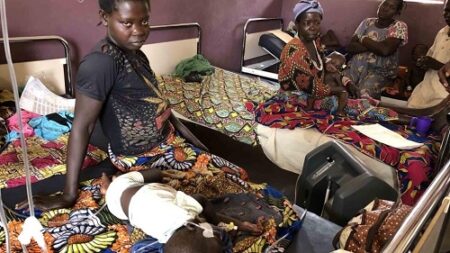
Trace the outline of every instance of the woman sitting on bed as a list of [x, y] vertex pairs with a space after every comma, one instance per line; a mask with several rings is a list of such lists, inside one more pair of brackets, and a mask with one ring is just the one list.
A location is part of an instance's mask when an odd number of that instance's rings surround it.
[[[280, 92], [276, 95], [258, 106], [255, 111], [257, 122], [271, 127], [282, 128], [309, 127], [313, 125], [315, 111], [310, 110], [335, 112], [339, 116], [366, 117], [370, 116], [382, 120], [388, 120], [396, 118], [396, 112], [379, 108], [372, 110], [373, 106], [369, 100], [347, 99], [347, 93], [340, 87], [330, 87], [324, 82], [325, 66], [319, 39], [320, 25], [323, 13], [320, 3], [314, 0], [302, 0], [294, 6], [293, 10], [299, 36], [290, 41], [285, 47], [282, 52], [279, 72]], [[322, 113], [319, 117], [323, 117]]]
[[312, 110], [315, 99], [320, 99], [332, 95], [337, 95], [339, 99], [337, 113], [342, 114], [346, 102], [347, 94], [341, 88], [333, 86], [329, 86], [324, 83], [324, 66], [322, 49], [319, 41], [320, 25], [322, 20], [323, 10], [319, 2], [312, 0], [302, 0], [294, 6], [295, 23], [297, 28], [297, 36], [288, 43], [284, 48], [281, 55], [281, 61], [279, 73], [279, 80], [282, 90], [287, 91], [302, 91], [308, 94], [306, 110]]
[[[206, 147], [197, 139], [172, 115], [168, 102], [161, 96], [154, 73], [150, 67], [148, 59], [140, 49], [149, 36], [149, 16], [150, 4], [149, 0], [99, 0], [101, 23], [107, 29], [107, 34], [82, 61], [77, 74], [75, 116], [68, 146], [67, 171], [65, 187], [62, 195], [52, 196], [35, 196], [34, 201], [36, 208], [44, 210], [73, 206], [77, 198], [79, 174], [90, 136], [98, 118], [109, 142], [108, 153], [113, 165], [119, 170], [125, 172], [147, 168], [164, 169], [189, 170], [193, 167], [222, 170], [228, 174], [228, 179], [241, 183], [246, 177], [246, 172], [241, 168], [221, 158], [206, 152]], [[17, 208], [27, 207], [27, 202], [22, 202]]]

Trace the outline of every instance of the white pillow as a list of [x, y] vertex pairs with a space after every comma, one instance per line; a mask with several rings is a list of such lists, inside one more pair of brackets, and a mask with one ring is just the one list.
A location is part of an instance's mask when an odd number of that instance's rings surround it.
[[37, 78], [30, 76], [21, 95], [19, 103], [20, 108], [28, 111], [43, 115], [63, 111], [69, 111], [74, 112], [75, 104], [75, 99], [67, 99], [55, 94], [51, 91]]

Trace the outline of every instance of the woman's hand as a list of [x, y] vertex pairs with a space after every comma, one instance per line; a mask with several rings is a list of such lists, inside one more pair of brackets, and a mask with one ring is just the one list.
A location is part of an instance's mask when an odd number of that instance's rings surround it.
[[449, 62], [443, 66], [438, 72], [439, 79], [443, 86], [446, 88], [447, 92], [449, 92], [450, 94], [450, 89], [448, 80], [450, 76], [450, 62]]
[[[63, 208], [67, 208], [72, 206], [75, 204], [77, 196], [73, 196], [66, 194], [59, 194], [61, 195], [45, 196], [40, 196], [38, 195], [33, 197], [34, 207], [35, 209], [39, 209], [43, 211], [47, 211], [53, 209]], [[15, 209], [28, 209], [29, 207], [28, 200], [24, 200], [16, 205]]]
[[442, 63], [433, 58], [429, 56], [423, 56], [419, 58], [416, 63], [417, 66], [424, 70], [428, 70], [431, 69], [436, 70], [440, 69], [443, 65]]

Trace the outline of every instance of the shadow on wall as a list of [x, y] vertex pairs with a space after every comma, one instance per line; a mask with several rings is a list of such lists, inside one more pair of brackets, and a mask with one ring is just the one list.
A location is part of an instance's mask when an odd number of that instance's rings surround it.
[[[343, 45], [347, 45], [351, 38], [355, 30], [362, 20], [368, 17], [376, 17], [376, 13], [378, 6], [381, 1], [377, 0], [319, 0], [323, 7], [325, 12], [322, 27], [324, 31], [330, 29], [334, 30], [339, 40]], [[407, 45], [400, 50], [400, 63], [404, 64], [410, 61], [410, 55], [411, 49], [415, 44], [422, 43], [431, 45], [437, 32], [446, 25], [442, 15], [443, 6], [439, 4], [424, 4], [412, 2], [408, 2], [399, 19], [404, 21], [408, 24], [409, 30], [409, 41]], [[292, 9], [299, 0], [283, 0], [282, 12], [282, 16], [286, 24], [293, 19]], [[351, 16], [346, 14], [351, 12]]]

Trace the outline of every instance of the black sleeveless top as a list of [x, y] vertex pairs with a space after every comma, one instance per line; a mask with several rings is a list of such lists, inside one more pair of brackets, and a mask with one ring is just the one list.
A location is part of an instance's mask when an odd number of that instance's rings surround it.
[[[96, 100], [103, 101], [103, 106], [100, 116], [101, 125], [110, 143], [112, 151], [117, 155], [136, 155], [149, 150], [165, 140], [170, 130], [168, 119], [170, 112], [167, 101], [163, 99], [157, 87], [157, 81], [146, 57], [142, 51], [128, 52], [119, 48], [107, 38], [97, 44], [91, 52], [82, 60], [77, 74], [76, 91]], [[83, 115], [75, 115], [81, 117]]]

